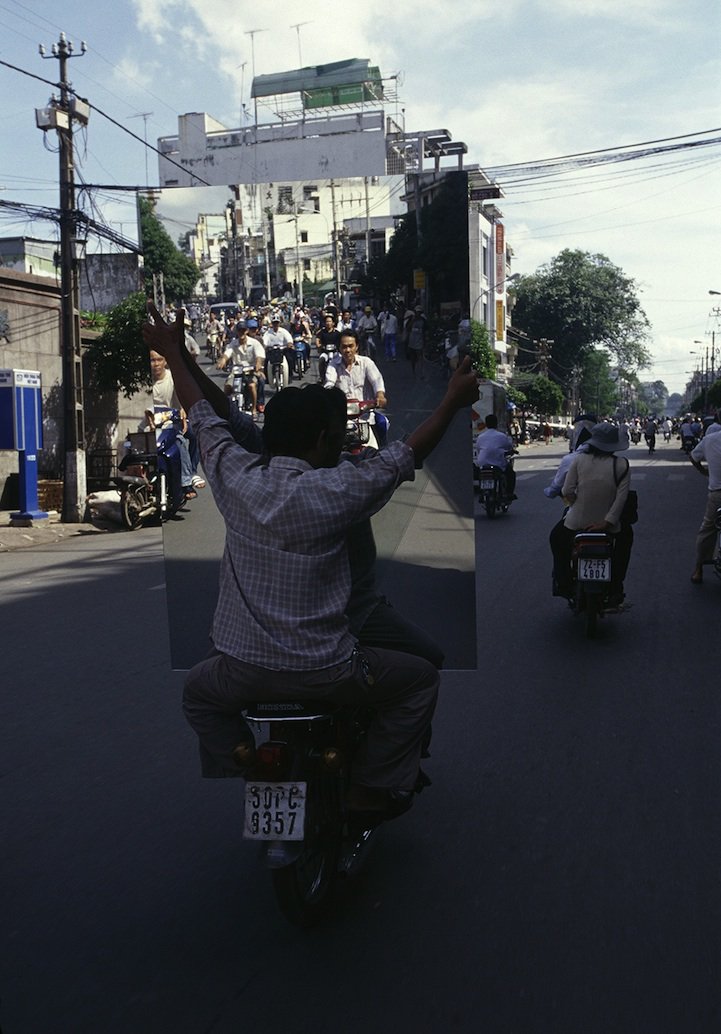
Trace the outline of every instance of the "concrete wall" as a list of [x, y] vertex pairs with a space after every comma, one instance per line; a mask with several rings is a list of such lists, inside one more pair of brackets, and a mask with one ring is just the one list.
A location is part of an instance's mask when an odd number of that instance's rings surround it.
[[[0, 368], [39, 370], [42, 378], [44, 448], [38, 454], [39, 478], [55, 479], [60, 476], [62, 457], [62, 421], [63, 417], [60, 294], [60, 288], [48, 279], [0, 267]], [[128, 400], [118, 393], [101, 393], [94, 387], [88, 363], [83, 362], [86, 439], [88, 454], [88, 476], [97, 468], [92, 456], [111, 453], [114, 458], [128, 430], [135, 430], [143, 415], [149, 395], [139, 394]], [[18, 459], [15, 451], [0, 451], [0, 510], [16, 506]], [[83, 331], [82, 344], [87, 345], [98, 333]]]
[[112, 254], [89, 254], [79, 262], [78, 278], [79, 282], [80, 309], [92, 312], [106, 312], [135, 292], [142, 289], [143, 275], [138, 256], [131, 253], [114, 253]]

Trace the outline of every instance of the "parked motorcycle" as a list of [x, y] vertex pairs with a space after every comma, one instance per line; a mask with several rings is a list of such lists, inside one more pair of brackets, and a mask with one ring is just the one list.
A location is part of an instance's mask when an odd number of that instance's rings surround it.
[[160, 416], [158, 432], [150, 431], [131, 433], [126, 442], [126, 452], [119, 464], [119, 474], [113, 479], [120, 492], [120, 506], [122, 523], [129, 530], [135, 530], [144, 525], [156, 520], [164, 521], [175, 515], [185, 501], [185, 494], [183, 490], [180, 460], [180, 447], [177, 440], [178, 432], [178, 415], [176, 410]]
[[[498, 512], [507, 513], [514, 496], [508, 492], [506, 474], [500, 467], [493, 465], [484, 465], [479, 468], [474, 463], [474, 478], [476, 482], [480, 502], [489, 518], [494, 518]], [[508, 468], [512, 467], [513, 460], [509, 455]]]
[[[246, 776], [243, 838], [263, 843], [279, 908], [288, 921], [303, 928], [313, 925], [328, 912], [339, 880], [359, 874], [379, 827], [349, 815], [345, 806], [351, 764], [370, 722], [370, 712], [362, 708], [294, 701], [250, 704], [243, 714], [255, 733], [255, 745], [245, 743], [236, 749], [236, 761]], [[420, 792], [429, 781], [421, 774], [415, 791]]]

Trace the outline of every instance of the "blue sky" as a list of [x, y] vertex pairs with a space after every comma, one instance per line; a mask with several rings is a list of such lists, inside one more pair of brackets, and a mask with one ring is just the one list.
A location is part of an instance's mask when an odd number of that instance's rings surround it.
[[[469, 145], [468, 160], [485, 168], [714, 130], [721, 125], [720, 8], [716, 0], [559, 0], [483, 0], [438, 4], [433, 0], [365, 0], [356, 11], [328, 0], [250, 3], [245, 0], [122, 0], [110, 5], [72, 0], [49, 5], [31, 0], [0, 0], [0, 59], [51, 81], [58, 77], [57, 62], [39, 58], [38, 43], [49, 47], [62, 29], [78, 49], [83, 38], [89, 53], [70, 62], [70, 78], [80, 94], [124, 127], [149, 140], [175, 132], [179, 113], [204, 110], [231, 127], [239, 124], [242, 99], [248, 104], [253, 61], [248, 30], [255, 30], [255, 69], [258, 74], [299, 66], [313, 64], [353, 57], [369, 57], [388, 77], [400, 72], [399, 103], [408, 129], [444, 127]], [[651, 321], [654, 365], [643, 377], [663, 379], [671, 390], [681, 390], [700, 350], [711, 344], [711, 330], [720, 330], [709, 289], [720, 291], [721, 148], [714, 146], [507, 187], [501, 206], [517, 272], [530, 273], [567, 246], [604, 254], [638, 282], [642, 304]], [[50, 87], [0, 65], [0, 199], [57, 206], [57, 160], [34, 125], [34, 109], [47, 103]], [[80, 176], [90, 184], [144, 184], [145, 148], [94, 111], [86, 133], [77, 137]], [[133, 199], [105, 193], [96, 199], [103, 217], [128, 236], [133, 236]], [[54, 231], [49, 224], [0, 212], [0, 234], [46, 237]], [[154, 180], [155, 163], [149, 154], [149, 179]]]

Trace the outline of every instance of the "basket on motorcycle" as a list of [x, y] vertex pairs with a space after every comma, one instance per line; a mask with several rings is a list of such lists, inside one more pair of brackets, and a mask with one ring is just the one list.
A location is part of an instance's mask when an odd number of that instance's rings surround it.
[[132, 453], [143, 454], [156, 453], [156, 436], [155, 431], [144, 431], [142, 432], [133, 432], [127, 435], [127, 440], [130, 445], [130, 449]]

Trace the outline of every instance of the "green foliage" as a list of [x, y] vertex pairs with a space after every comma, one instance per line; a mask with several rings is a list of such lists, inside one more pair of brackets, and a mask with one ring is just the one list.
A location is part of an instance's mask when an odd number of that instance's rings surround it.
[[442, 301], [458, 301], [462, 309], [468, 307], [468, 197], [467, 174], [452, 172], [445, 175], [432, 202], [422, 208], [420, 244], [415, 212], [409, 212], [400, 222], [392, 238], [378, 275], [382, 281], [380, 288], [381, 296], [389, 297], [401, 286], [413, 294], [413, 270], [422, 268], [426, 273], [428, 293], [432, 310]]
[[531, 408], [542, 417], [562, 413], [564, 399], [563, 393], [559, 386], [544, 375], [536, 375], [524, 388], [524, 392]]
[[143, 250], [146, 290], [152, 296], [152, 274], [163, 272], [165, 296], [168, 303], [181, 304], [193, 295], [201, 273], [196, 264], [178, 249], [154, 213], [155, 204], [151, 199], [141, 197], [139, 201], [141, 238]]
[[471, 320], [470, 354], [474, 366], [479, 375], [486, 379], [494, 379], [496, 372], [496, 365], [495, 354], [490, 344], [487, 326], [475, 320]]
[[[536, 273], [519, 281], [515, 292], [514, 325], [524, 330], [532, 340], [549, 339], [553, 341], [549, 370], [556, 379], [567, 386], [574, 366], [584, 366], [586, 358], [594, 349], [605, 348], [619, 366], [630, 369], [647, 366], [651, 360], [646, 346], [649, 324], [638, 299], [636, 283], [603, 255], [565, 249], [549, 263], [540, 267]], [[521, 353], [519, 365], [532, 365], [533, 359]]]
[[708, 416], [721, 407], [721, 378], [709, 386], [706, 395], [702, 392], [692, 400], [690, 404], [687, 408], [687, 411]]
[[141, 291], [133, 294], [109, 311], [105, 330], [99, 338], [88, 347], [87, 356], [93, 368], [96, 385], [101, 390], [122, 391], [126, 398], [143, 389], [151, 387], [151, 380], [148, 351], [142, 339], [141, 328], [145, 318], [146, 297]]
[[507, 384], [506, 391], [508, 400], [513, 403], [518, 407], [525, 407], [528, 403], [528, 399], [525, 392], [516, 387]]
[[648, 411], [653, 414], [664, 415], [667, 409], [669, 393], [663, 381], [658, 380], [651, 382], [644, 382], [640, 384], [640, 396], [648, 407]]
[[582, 376], [580, 386], [580, 408], [597, 413], [600, 419], [602, 415], [610, 415], [615, 412], [618, 402], [618, 390], [617, 385], [611, 375], [608, 355], [604, 352], [593, 348], [586, 354], [582, 370]]

